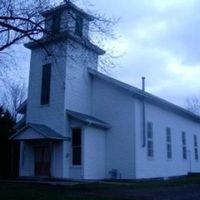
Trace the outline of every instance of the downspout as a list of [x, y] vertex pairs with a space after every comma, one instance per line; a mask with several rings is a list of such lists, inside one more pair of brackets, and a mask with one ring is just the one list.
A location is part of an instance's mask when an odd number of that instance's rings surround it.
[[[142, 102], [142, 147], [144, 148], [146, 145], [146, 113], [145, 104], [145, 100], [143, 97]], [[145, 92], [145, 77], [142, 77], [142, 91]]]
[[133, 122], [134, 126], [133, 140], [134, 148], [134, 152], [133, 150], [134, 154], [134, 158], [133, 156], [134, 164], [133, 162], [134, 172], [133, 177], [135, 180], [137, 176], [136, 175], [137, 171], [136, 166], [137, 168], [136, 161], [137, 157], [136, 159], [137, 155], [136, 150], [136, 144], [137, 146], [136, 141], [136, 110], [135, 101], [133, 101], [133, 105], [134, 115], [133, 114], [134, 120], [134, 124]]

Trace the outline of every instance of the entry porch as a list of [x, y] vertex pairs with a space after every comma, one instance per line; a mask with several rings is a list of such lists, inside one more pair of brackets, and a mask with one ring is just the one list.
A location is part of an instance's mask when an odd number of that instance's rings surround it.
[[53, 130], [43, 125], [33, 124], [28, 124], [28, 125], [11, 137], [10, 139], [15, 140], [20, 140], [20, 156], [19, 177], [57, 177], [63, 178], [63, 146], [65, 141], [70, 141], [70, 139], [63, 136], [57, 133]]
[[44, 125], [34, 124], [28, 124], [9, 139], [20, 141], [20, 162], [19, 173], [20, 177], [47, 177], [56, 178], [85, 179], [104, 179], [107, 175], [105, 161], [106, 163], [106, 133], [110, 126], [110, 125], [94, 117], [68, 110], [67, 112], [68, 118], [68, 133], [65, 134], [69, 136], [67, 138]]

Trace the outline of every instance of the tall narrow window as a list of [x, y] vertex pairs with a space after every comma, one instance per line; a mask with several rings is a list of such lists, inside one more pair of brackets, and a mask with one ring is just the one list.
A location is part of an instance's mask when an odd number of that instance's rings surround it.
[[81, 129], [79, 128], [73, 128], [72, 131], [72, 165], [79, 166], [81, 165], [82, 156], [80, 155], [82, 154], [81, 151]]
[[149, 158], [153, 158], [154, 154], [153, 143], [153, 124], [150, 122], [148, 122], [147, 125], [147, 155]]
[[171, 130], [172, 129], [168, 128], [166, 130], [166, 142], [167, 156], [168, 159], [172, 159], [172, 141], [171, 134]]
[[59, 32], [60, 31], [60, 27], [61, 15], [59, 14], [54, 14], [52, 17], [52, 33], [54, 33], [54, 34]]
[[186, 140], [186, 136], [185, 132], [182, 132], [182, 156], [185, 161], [187, 158], [187, 153]]
[[82, 37], [83, 33], [83, 18], [81, 16], [77, 15], [76, 17], [75, 28], [75, 34], [81, 37]]
[[197, 135], [194, 135], [194, 152], [195, 160], [198, 160], [199, 158], [198, 150], [198, 146]]
[[51, 75], [51, 64], [45, 64], [47, 65], [43, 65], [42, 72], [42, 76], [41, 91], [41, 105], [45, 105], [49, 104], [50, 100], [50, 91]]

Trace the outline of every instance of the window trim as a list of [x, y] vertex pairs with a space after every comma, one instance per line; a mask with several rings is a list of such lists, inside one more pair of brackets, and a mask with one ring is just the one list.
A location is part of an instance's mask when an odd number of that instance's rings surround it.
[[80, 37], [83, 37], [83, 33], [84, 21], [83, 17], [79, 15], [76, 15], [75, 20], [75, 31], [74, 29], [75, 35], [76, 35]]
[[194, 143], [194, 157], [195, 161], [198, 161], [199, 159], [198, 144], [198, 139], [196, 133], [193, 137]]
[[182, 136], [181, 134], [182, 138], [182, 156], [183, 160], [187, 160], [188, 159], [187, 152], [187, 145], [186, 138], [186, 134], [183, 130], [182, 132]]
[[[146, 128], [147, 132], [147, 158], [149, 159], [153, 159], [154, 157], [154, 143], [153, 128], [153, 123], [151, 122], [147, 122], [147, 130]], [[151, 144], [151, 147], [148, 145]]]
[[[71, 127], [71, 166], [75, 168], [79, 168], [82, 167], [83, 163], [83, 155], [82, 157], [83, 149], [83, 129], [80, 127]], [[81, 138], [80, 146], [76, 146], [75, 148], [81, 147], [80, 148], [80, 158], [81, 156], [80, 160], [80, 164], [78, 165], [73, 164], [73, 148], [74, 150], [73, 143], [73, 130], [75, 129], [79, 129], [80, 131], [80, 140]]]
[[[52, 16], [51, 26], [51, 30], [52, 34], [55, 34], [60, 32], [61, 26], [61, 14], [59, 13], [57, 13]], [[57, 21], [58, 23], [59, 24], [56, 23]]]
[[[41, 83], [40, 100], [40, 105], [43, 106], [48, 106], [50, 104], [51, 92], [51, 81], [52, 67], [51, 63], [46, 64], [42, 65], [42, 72]], [[45, 68], [49, 67], [47, 68], [50, 68], [46, 71], [45, 72]], [[46, 72], [48, 76], [46, 78], [45, 74]]]
[[[168, 160], [172, 160], [173, 156], [172, 149], [172, 139], [171, 128], [167, 127], [166, 130], [166, 155]], [[167, 148], [170, 147], [169, 149]], [[169, 150], [170, 148], [170, 152]], [[172, 156], [169, 156], [170, 155]]]

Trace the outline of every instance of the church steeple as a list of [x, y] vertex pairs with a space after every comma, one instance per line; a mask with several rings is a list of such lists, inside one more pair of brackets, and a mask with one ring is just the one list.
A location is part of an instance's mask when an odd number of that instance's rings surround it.
[[45, 19], [45, 29], [46, 33], [50, 33], [54, 35], [57, 34], [67, 31], [77, 36], [82, 37], [86, 39], [89, 37], [89, 25], [90, 21], [94, 20], [94, 17], [90, 15], [84, 11], [79, 8], [74, 4], [69, 1], [64, 1], [62, 4], [52, 9], [43, 12], [42, 15]]
[[25, 48], [26, 47], [30, 49], [33, 49], [37, 47], [41, 47], [44, 45], [63, 40], [62, 41], [70, 39], [71, 40], [82, 45], [91, 50], [95, 53], [99, 55], [101, 55], [105, 53], [105, 51], [100, 48], [92, 43], [91, 41], [90, 43], [89, 32], [89, 28], [90, 22], [94, 20], [95, 18], [91, 15], [79, 8], [74, 4], [69, 1], [64, 1], [63, 3], [56, 7], [43, 12], [41, 14], [45, 19], [45, 27], [43, 37], [36, 42], [36, 41], [25, 44]]

